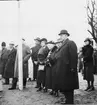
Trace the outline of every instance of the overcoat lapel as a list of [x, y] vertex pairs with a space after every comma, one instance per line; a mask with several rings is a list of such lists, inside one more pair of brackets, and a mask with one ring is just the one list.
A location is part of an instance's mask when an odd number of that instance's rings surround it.
[[64, 42], [63, 42], [62, 46], [56, 51], [60, 51], [60, 49], [66, 45], [68, 43], [69, 39], [68, 39]]

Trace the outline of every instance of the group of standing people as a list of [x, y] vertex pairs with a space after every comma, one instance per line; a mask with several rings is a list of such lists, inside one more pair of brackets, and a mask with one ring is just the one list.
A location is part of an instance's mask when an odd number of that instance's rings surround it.
[[[18, 46], [15, 46], [15, 45], [12, 41], [9, 45], [9, 49], [6, 48], [6, 44], [4, 41], [2, 44], [2, 48], [0, 56], [0, 73], [5, 80], [4, 86], [5, 85], [9, 85], [10, 83], [10, 78], [12, 78], [12, 87], [8, 89], [11, 90], [16, 89], [17, 84], [18, 80]], [[30, 57], [31, 51], [30, 53], [30, 48], [25, 44], [25, 40], [23, 39], [22, 38], [23, 43], [22, 41], [22, 46], [23, 62], [23, 86], [25, 89], [28, 76], [28, 61]]]
[[74, 102], [74, 90], [79, 88], [78, 74], [77, 69], [77, 63], [78, 59], [77, 48], [76, 44], [68, 38], [70, 35], [67, 30], [61, 30], [61, 32], [59, 34], [60, 37], [57, 42], [51, 42], [53, 41], [48, 42], [47, 39], [44, 38], [40, 39], [39, 38], [35, 39], [36, 43], [37, 43], [35, 47], [32, 48], [32, 56], [31, 56], [34, 63], [34, 81], [35, 79], [37, 84], [35, 88], [38, 88], [37, 92], [38, 91], [42, 91], [47, 92], [48, 89], [52, 90], [50, 92], [51, 95], [55, 95], [58, 96], [58, 92], [60, 91], [64, 95], [66, 99], [65, 103], [68, 104], [73, 104]]
[[[86, 39], [85, 41], [85, 45], [82, 49], [78, 55], [78, 52], [77, 47], [74, 41], [68, 39], [70, 35], [67, 30], [61, 30], [59, 34], [59, 38], [60, 37], [57, 41], [58, 42], [49, 41], [45, 38], [39, 39], [41, 38], [36, 38], [35, 41], [35, 46], [31, 48], [29, 48], [26, 44], [24, 39], [22, 39], [22, 43], [23, 63], [23, 88], [26, 88], [26, 84], [28, 76], [28, 71], [29, 64], [28, 66], [28, 61], [31, 57], [33, 64], [33, 69], [32, 67], [33, 73], [33, 81], [36, 81], [36, 85], [35, 88], [37, 88], [37, 92], [41, 91], [46, 92], [48, 92], [49, 88], [51, 90], [49, 94], [51, 95], [58, 96], [60, 91], [64, 96], [65, 96], [66, 100], [60, 103], [69, 104], [74, 104], [74, 91], [75, 89], [79, 89], [78, 68], [78, 58], [82, 58], [84, 67], [83, 74], [84, 79], [87, 80], [88, 87], [84, 90], [87, 91], [92, 91], [95, 89], [94, 86], [93, 66], [93, 47], [92, 47], [90, 39]], [[16, 89], [17, 84], [18, 80], [18, 46], [15, 46], [14, 43], [10, 43], [9, 45], [10, 47], [9, 51], [6, 47], [6, 43], [4, 41], [2, 44], [2, 50], [0, 56], [0, 73], [5, 80], [5, 82], [4, 84], [8, 85], [9, 83], [9, 78], [13, 78], [12, 81], [12, 86], [8, 89], [11, 90]]]

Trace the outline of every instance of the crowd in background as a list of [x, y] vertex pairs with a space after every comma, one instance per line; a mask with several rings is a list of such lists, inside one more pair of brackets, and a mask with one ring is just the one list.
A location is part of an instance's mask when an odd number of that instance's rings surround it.
[[[22, 39], [22, 43], [23, 63], [23, 87], [25, 90], [27, 81], [28, 78], [28, 81], [35, 81], [36, 83], [35, 89], [36, 88], [37, 88], [37, 92], [48, 92], [50, 89], [49, 94], [57, 97], [59, 96], [59, 92], [63, 94], [65, 96], [65, 100], [61, 100], [60, 103], [65, 104], [74, 104], [74, 91], [75, 89], [79, 89], [79, 85], [78, 72], [81, 72], [83, 76], [83, 80], [84, 78], [87, 82], [87, 88], [84, 90], [89, 92], [95, 90], [94, 83], [94, 74], [96, 74], [97, 72], [97, 50], [94, 50], [93, 48], [92, 41], [88, 38], [83, 42], [85, 42], [85, 46], [82, 47], [78, 53], [77, 47], [74, 41], [69, 40], [69, 37], [70, 35], [67, 30], [61, 30], [59, 34], [60, 38], [56, 40], [58, 41], [57, 42], [49, 41], [45, 38], [41, 38], [43, 39], [38, 38], [34, 39], [35, 41], [35, 46], [31, 48], [29, 48], [25, 42], [25, 39]], [[6, 48], [6, 43], [4, 42], [2, 42], [1, 47], [2, 45], [2, 49], [0, 53], [0, 80], [4, 79], [6, 81], [2, 84], [5, 85], [9, 85], [10, 83], [10, 78], [12, 78], [12, 85], [9, 89], [9, 90], [13, 90], [17, 88], [18, 76], [18, 50], [18, 45], [16, 46], [12, 41], [9, 45], [10, 50]], [[33, 73], [30, 75], [31, 71], [33, 71]], [[30, 62], [29, 64], [29, 60], [30, 58]], [[31, 77], [31, 75], [32, 75], [34, 76]], [[0, 89], [3, 90], [3, 89], [4, 88]]]

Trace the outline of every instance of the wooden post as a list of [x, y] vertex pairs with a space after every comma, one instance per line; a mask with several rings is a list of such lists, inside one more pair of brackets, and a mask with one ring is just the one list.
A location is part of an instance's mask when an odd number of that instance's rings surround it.
[[21, 22], [20, 9], [20, 1], [18, 1], [18, 34], [19, 38], [18, 36], [19, 40], [18, 53], [18, 67], [19, 73], [18, 71], [19, 75], [19, 89], [22, 90], [23, 90], [23, 63], [22, 50], [22, 42], [21, 29]]

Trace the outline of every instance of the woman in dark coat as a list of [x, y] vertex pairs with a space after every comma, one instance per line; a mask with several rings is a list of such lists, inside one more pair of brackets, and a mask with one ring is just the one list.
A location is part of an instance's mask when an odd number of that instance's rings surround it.
[[50, 58], [53, 54], [57, 48], [57, 45], [56, 47], [54, 42], [48, 42], [48, 45], [47, 45], [50, 50], [50, 51], [47, 58], [46, 67], [46, 76], [45, 81], [46, 79], [45, 85], [46, 89], [52, 89], [52, 66], [49, 60], [50, 60]]
[[93, 47], [91, 45], [91, 40], [88, 38], [84, 41], [86, 45], [82, 48], [83, 55], [84, 67], [84, 71], [83, 72], [84, 78], [87, 82], [88, 86], [87, 87], [85, 90], [86, 91], [90, 91], [94, 90], [94, 77], [93, 72], [94, 72], [93, 68], [94, 70], [93, 65]]
[[[38, 90], [36, 91], [42, 91], [40, 90], [44, 89], [45, 85], [45, 63], [49, 50], [47, 46], [46, 47], [47, 39], [43, 38], [42, 40], [41, 38], [41, 46], [42, 46], [39, 50], [38, 55], [37, 59], [38, 57], [38, 67], [37, 78]], [[42, 86], [41, 87], [41, 85], [42, 85]]]

